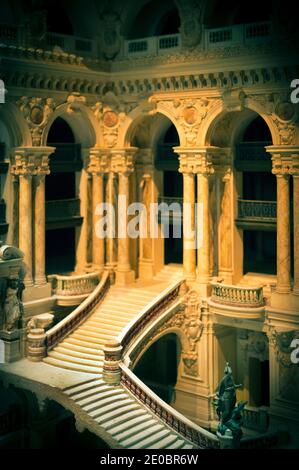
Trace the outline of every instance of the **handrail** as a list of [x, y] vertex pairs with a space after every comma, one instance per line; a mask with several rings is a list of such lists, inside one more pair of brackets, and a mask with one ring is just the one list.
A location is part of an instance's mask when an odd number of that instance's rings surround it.
[[62, 296], [79, 296], [86, 295], [92, 292], [99, 283], [101, 274], [100, 272], [94, 272], [81, 275], [76, 275], [72, 276], [55, 274], [48, 277], [52, 285], [52, 289], [54, 293], [57, 297]]
[[211, 300], [216, 303], [224, 304], [228, 304], [234, 306], [241, 306], [247, 308], [253, 308], [262, 307], [265, 303], [263, 296], [263, 288], [261, 287], [240, 286], [228, 285], [220, 283], [212, 283], [212, 293]]
[[108, 272], [104, 272], [103, 276], [101, 281], [91, 294], [71, 313], [57, 324], [46, 332], [46, 342], [47, 350], [51, 349], [60, 341], [67, 335], [73, 331], [91, 312], [96, 305], [103, 299], [109, 288], [110, 284], [110, 278]]
[[164, 290], [164, 291], [149, 304], [144, 308], [142, 309], [137, 318], [132, 319], [128, 325], [124, 328], [116, 340], [123, 348], [123, 354], [133, 338], [137, 336], [144, 328], [144, 327], [166, 308], [179, 294], [180, 286], [185, 282], [183, 279], [178, 281], [173, 285]]
[[120, 363], [121, 373], [121, 384], [130, 392], [153, 413], [169, 426], [169, 427], [199, 448], [212, 449], [219, 448], [219, 441], [215, 435], [197, 425], [184, 416], [162, 400], [151, 390], [130, 370], [124, 365], [124, 364]]

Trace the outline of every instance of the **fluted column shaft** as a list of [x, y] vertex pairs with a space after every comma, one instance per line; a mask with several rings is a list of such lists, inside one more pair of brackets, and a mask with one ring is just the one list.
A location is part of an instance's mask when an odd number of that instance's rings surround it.
[[128, 218], [127, 213], [129, 197], [129, 174], [125, 173], [119, 173], [119, 194], [121, 205], [121, 212], [118, 219], [119, 223], [118, 252], [118, 270], [125, 271], [130, 271], [130, 242], [127, 231]]
[[104, 268], [105, 257], [104, 254], [104, 238], [100, 236], [97, 230], [97, 224], [98, 220], [97, 209], [99, 209], [99, 205], [103, 204], [104, 200], [103, 179], [103, 173], [93, 173], [92, 178], [92, 190], [93, 212], [93, 220], [92, 243], [92, 258], [94, 267], [95, 267], [101, 270]]
[[210, 238], [209, 215], [209, 173], [197, 173], [197, 192], [198, 214], [198, 241], [197, 264], [198, 272], [197, 277], [199, 284], [205, 284], [209, 282], [210, 274]]
[[130, 197], [129, 180], [130, 175], [134, 170], [134, 155], [137, 149], [117, 150], [112, 151], [112, 159], [111, 166], [113, 171], [118, 174], [118, 255], [116, 275], [116, 283], [124, 285], [132, 283], [135, 278], [135, 272], [131, 269], [130, 256], [130, 241], [128, 233], [128, 209]]
[[41, 285], [46, 283], [45, 270], [45, 175], [34, 176], [35, 188], [34, 215], [34, 255], [35, 277], [35, 284]]
[[19, 248], [23, 251], [24, 255], [24, 262], [26, 266], [26, 275], [24, 281], [26, 285], [33, 285], [32, 258], [32, 190], [32, 174], [23, 174], [19, 176]]
[[191, 280], [196, 278], [196, 257], [195, 234], [195, 174], [191, 173], [183, 173], [183, 263], [184, 273], [187, 279]]
[[[113, 216], [113, 212], [112, 210], [108, 212], [108, 231], [107, 229], [108, 234], [106, 242], [106, 263], [107, 269], [111, 270], [115, 267], [116, 263], [117, 255], [117, 247], [115, 241], [115, 231], [114, 233], [115, 225], [115, 221]], [[115, 176], [114, 172], [110, 171], [108, 177], [106, 195], [107, 193], [106, 200], [110, 207], [114, 207], [114, 202], [115, 180]]]
[[290, 178], [288, 174], [276, 174], [277, 182], [277, 292], [282, 293], [286, 293], [290, 292], [291, 286], [291, 253], [290, 230], [290, 201], [289, 180]]

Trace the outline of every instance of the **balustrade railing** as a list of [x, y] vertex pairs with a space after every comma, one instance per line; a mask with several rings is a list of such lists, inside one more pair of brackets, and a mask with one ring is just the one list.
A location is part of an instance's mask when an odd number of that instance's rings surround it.
[[238, 218], [262, 220], [264, 219], [268, 221], [270, 220], [274, 222], [276, 221], [276, 216], [277, 205], [276, 201], [268, 201], [252, 200], [238, 199]]
[[76, 328], [87, 318], [92, 311], [103, 299], [105, 295], [108, 291], [110, 284], [110, 278], [108, 272], [104, 272], [103, 276], [100, 282], [89, 296], [71, 313], [68, 316], [46, 332], [46, 344], [47, 350], [51, 349], [66, 336], [72, 332]]
[[267, 430], [269, 423], [268, 408], [264, 407], [257, 408], [248, 406], [246, 406], [243, 411], [243, 426], [246, 428], [256, 430], [261, 432]]
[[[271, 36], [271, 25], [269, 21], [242, 25], [234, 25], [230, 27], [204, 29], [202, 47], [204, 50], [213, 49], [219, 47], [228, 47], [234, 45], [244, 45], [257, 44], [267, 41]], [[120, 58], [124, 57], [153, 56], [168, 54], [169, 52], [181, 50], [181, 34], [171, 34], [173, 35], [149, 37], [131, 40], [124, 40], [122, 51], [118, 57]], [[45, 39], [45, 45], [41, 44], [41, 47], [46, 47], [50, 49], [57, 47], [68, 53], [73, 54], [81, 55], [92, 58], [97, 58], [97, 40], [48, 32]], [[26, 38], [24, 27], [15, 25], [0, 24], [0, 41], [9, 45], [30, 46], [30, 44], [25, 44]]]
[[142, 310], [139, 314], [137, 319], [133, 319], [121, 333], [116, 339], [118, 343], [122, 346], [122, 350], [123, 356], [127, 348], [138, 336], [147, 326], [151, 322], [156, 318], [163, 312], [178, 298], [180, 291], [181, 287], [185, 281], [184, 280], [180, 280], [170, 287], [166, 289], [160, 294], [159, 298], [154, 300]]
[[54, 275], [48, 276], [48, 278], [51, 282], [52, 288], [52, 294], [59, 296], [71, 296], [82, 295], [91, 293], [100, 282], [101, 275], [100, 271], [95, 273], [90, 273], [82, 275], [72, 276], [64, 276], [56, 274]]
[[80, 216], [80, 198], [73, 198], [71, 199], [66, 199], [47, 201], [45, 207], [46, 205], [46, 221], [61, 219], [65, 219]]
[[239, 286], [227, 285], [219, 283], [212, 283], [212, 293], [211, 300], [216, 303], [227, 304], [233, 306], [238, 306], [248, 308], [257, 308], [263, 306], [265, 303], [263, 296], [263, 287], [255, 287]]
[[124, 364], [121, 364], [121, 384], [130, 392], [153, 413], [167, 425], [197, 447], [205, 449], [212, 449], [219, 448], [219, 443], [217, 437], [213, 434], [200, 427], [182, 415], [167, 404], [162, 400], [140, 380], [136, 376], [133, 372], [128, 369]]

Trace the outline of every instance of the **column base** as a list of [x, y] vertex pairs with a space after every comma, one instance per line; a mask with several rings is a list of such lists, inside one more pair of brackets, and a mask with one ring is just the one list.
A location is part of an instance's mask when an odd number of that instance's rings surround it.
[[196, 288], [196, 289], [200, 295], [200, 296], [205, 297], [209, 297], [211, 294], [211, 284], [210, 286], [209, 282], [202, 282], [202, 280], [198, 278], [197, 277]]
[[139, 279], [144, 280], [152, 280], [154, 276], [154, 266], [153, 262], [141, 261], [140, 260], [138, 269], [139, 271]]
[[294, 292], [283, 293], [275, 291], [271, 294], [271, 307], [278, 309], [281, 309], [282, 311], [287, 310], [293, 311], [298, 314], [299, 308], [299, 295]]
[[47, 281], [45, 277], [41, 277], [39, 278], [35, 277], [35, 280], [34, 285], [37, 286], [43, 286], [47, 284]]
[[185, 272], [184, 270], [184, 278], [188, 281], [192, 282], [196, 281], [196, 273]]
[[135, 279], [135, 272], [132, 270], [128, 271], [116, 271], [116, 282], [115, 280], [116, 285], [126, 285], [134, 283]]

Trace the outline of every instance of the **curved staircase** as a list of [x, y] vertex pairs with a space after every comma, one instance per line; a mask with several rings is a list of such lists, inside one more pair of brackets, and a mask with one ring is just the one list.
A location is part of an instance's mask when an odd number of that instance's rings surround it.
[[137, 284], [131, 287], [112, 286], [101, 303], [96, 307], [85, 321], [53, 348], [43, 360], [46, 364], [57, 367], [90, 374], [95, 374], [92, 378], [61, 390], [72, 403], [72, 408], [80, 410], [80, 419], [92, 424], [93, 429], [98, 429], [98, 436], [108, 435], [107, 441], [115, 447], [135, 449], [140, 448], [153, 449], [190, 449], [198, 447], [173, 429], [151, 411], [123, 385], [111, 386], [104, 381], [102, 376], [104, 360], [103, 347], [106, 341], [115, 339], [131, 322], [137, 319], [147, 306], [152, 304], [161, 297], [161, 293], [172, 284], [176, 284], [181, 275], [167, 273], [148, 286]]
[[155, 285], [147, 287], [131, 287], [125, 288], [115, 286], [111, 287], [103, 302], [94, 311], [88, 319], [72, 333], [68, 336], [52, 350], [48, 354], [44, 362], [55, 366], [77, 371], [97, 374], [101, 374], [104, 357], [102, 349], [105, 342], [114, 338], [121, 332], [130, 321], [137, 317], [139, 313], [165, 289], [165, 285], [160, 283]]
[[149, 411], [132, 395], [123, 386], [111, 386], [106, 384], [99, 375], [99, 377], [65, 389], [63, 391], [67, 396], [77, 404], [88, 417], [93, 419], [101, 429], [101, 435], [103, 430], [110, 435], [110, 440], [115, 441], [118, 447], [134, 449], [193, 449], [193, 445], [171, 429]]

